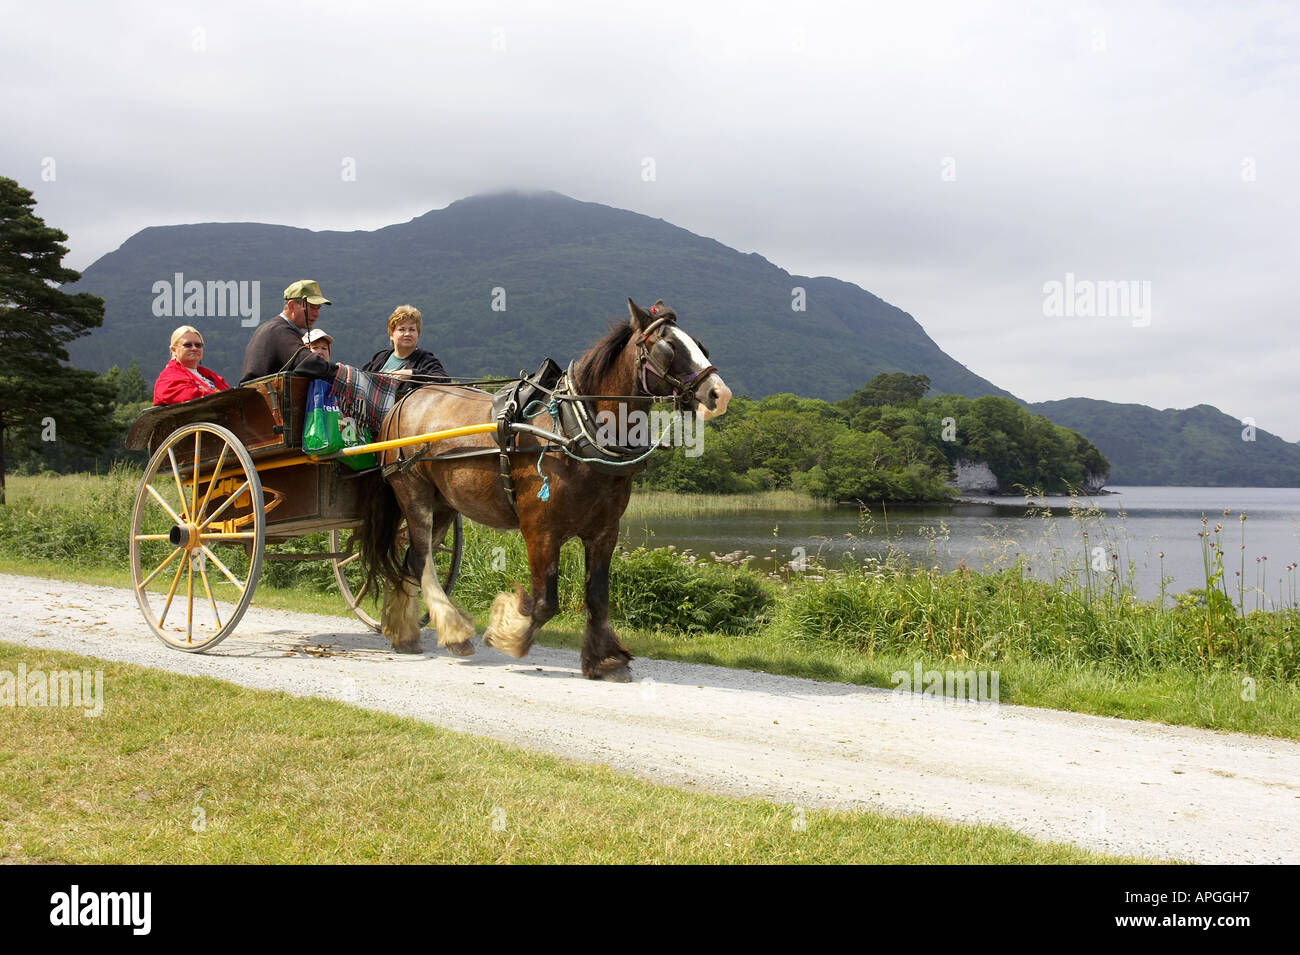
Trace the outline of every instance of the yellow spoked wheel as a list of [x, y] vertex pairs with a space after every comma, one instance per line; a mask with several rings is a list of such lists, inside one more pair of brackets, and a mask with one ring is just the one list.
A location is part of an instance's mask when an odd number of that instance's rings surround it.
[[213, 424], [195, 424], [176, 430], [152, 456], [136, 496], [131, 524], [130, 559], [133, 588], [148, 625], [165, 644], [189, 653], [213, 648], [233, 631], [252, 600], [264, 556], [265, 518], [262, 484], [248, 451], [231, 431]]
[[[342, 595], [356, 616], [371, 629], [379, 632], [381, 628], [380, 618], [389, 587], [381, 595], [367, 591], [354, 530], [330, 531], [330, 548], [332, 553], [343, 555], [333, 560], [334, 575]], [[434, 559], [438, 577], [445, 593], [450, 596], [459, 572], [463, 540], [462, 517], [457, 514], [443, 541], [434, 547]], [[398, 546], [404, 552], [409, 545], [406, 524], [403, 520], [398, 531]], [[427, 623], [427, 614], [421, 624]]]

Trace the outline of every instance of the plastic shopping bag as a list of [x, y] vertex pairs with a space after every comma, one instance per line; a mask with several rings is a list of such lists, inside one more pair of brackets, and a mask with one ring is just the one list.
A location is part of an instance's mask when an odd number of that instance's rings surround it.
[[[322, 380], [314, 380], [309, 385], [304, 419], [303, 450], [311, 454], [329, 454], [339, 452], [344, 448], [369, 443], [371, 439], [366, 429], [356, 423], [354, 419], [341, 413], [332, 391], [330, 383]], [[367, 454], [343, 456], [340, 460], [354, 470], [363, 470], [378, 466], [378, 459], [372, 452]]]
[[330, 393], [330, 383], [322, 380], [312, 380], [308, 389], [304, 416], [303, 451], [313, 454], [326, 454], [340, 451], [344, 447], [339, 424], [339, 410]]
[[[367, 428], [350, 416], [340, 413], [338, 421], [341, 436], [344, 448], [371, 443], [372, 439]], [[343, 463], [355, 470], [363, 470], [379, 466], [378, 456], [374, 453], [365, 453], [356, 455], [347, 455], [342, 458]]]

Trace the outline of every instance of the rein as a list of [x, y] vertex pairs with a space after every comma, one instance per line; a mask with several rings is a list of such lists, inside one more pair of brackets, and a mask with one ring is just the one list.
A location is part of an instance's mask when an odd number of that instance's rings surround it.
[[[528, 420], [549, 412], [553, 425], [550, 431], [516, 420], [502, 419], [499, 424], [498, 448], [465, 449], [444, 454], [418, 453], [410, 458], [385, 467], [385, 474], [409, 467], [420, 460], [430, 461], [495, 454], [502, 458], [502, 480], [508, 501], [514, 509], [514, 487], [509, 477], [508, 452], [538, 453], [537, 471], [543, 482], [537, 495], [543, 502], [550, 499], [549, 476], [542, 472], [542, 460], [548, 451], [560, 450], [568, 457], [605, 474], [630, 477], [627, 469], [641, 470], [652, 453], [662, 447], [673, 432], [671, 426], [665, 428], [656, 441], [646, 446], [629, 447], [600, 445], [595, 432], [600, 430], [588, 402], [605, 401], [672, 404], [675, 411], [684, 412], [697, 400], [697, 388], [718, 369], [713, 364], [679, 378], [669, 372], [677, 354], [671, 342], [663, 338], [649, 346], [649, 339], [659, 330], [676, 324], [676, 314], [667, 308], [634, 339], [636, 353], [632, 387], [639, 392], [631, 395], [577, 394], [576, 360], [571, 362], [553, 389], [525, 376], [514, 378], [462, 378], [421, 375], [389, 376], [420, 385], [471, 387], [479, 385], [513, 385], [527, 380], [548, 398], [534, 399], [515, 413]], [[528, 433], [544, 440], [544, 444], [522, 448], [504, 436], [507, 432]], [[648, 375], [652, 373], [672, 394], [657, 395], [652, 392]], [[399, 428], [401, 406], [410, 391], [395, 408]], [[649, 310], [652, 317], [660, 310], [661, 302]]]
[[[526, 379], [525, 377], [482, 379], [456, 379], [448, 380], [448, 376], [438, 376], [420, 375], [398, 376], [369, 372], [370, 377], [394, 378], [422, 385], [441, 385], [459, 387], [469, 387], [479, 385], [509, 385]], [[550, 389], [539, 386], [541, 390], [561, 401], [581, 401], [604, 400], [626, 401], [637, 400], [659, 403], [669, 403], [677, 400], [675, 395], [654, 395], [649, 393], [630, 395], [560, 393], [558, 389]], [[706, 373], [702, 372], [688, 377], [688, 381]], [[717, 371], [716, 366], [710, 366], [705, 372]]]
[[[671, 375], [669, 368], [674, 356], [672, 345], [662, 340], [653, 346], [646, 345], [651, 336], [662, 327], [668, 325], [676, 326], [677, 316], [672, 310], [667, 311], [650, 323], [635, 339], [637, 369], [633, 379], [640, 384], [641, 392], [634, 395], [576, 394], [576, 377], [572, 372], [573, 362], [565, 379], [570, 389], [538, 387], [556, 400], [581, 403], [598, 400], [628, 401], [637, 400], [674, 404], [678, 411], [686, 411], [692, 402], [699, 401], [696, 392], [704, 380], [718, 368], [712, 364], [681, 378]], [[462, 378], [423, 375], [379, 376], [384, 377], [398, 377], [405, 381], [421, 384], [436, 384], [460, 387], [472, 387], [480, 385], [509, 385], [526, 379], [522, 376], [513, 378]], [[652, 393], [647, 375], [652, 372], [658, 380], [673, 389], [670, 395], [656, 395]], [[656, 305], [649, 311], [653, 316], [659, 310]]]
[[[550, 414], [553, 424], [552, 432], [516, 423], [513, 428], [547, 439], [548, 443], [538, 448], [514, 450], [540, 450], [537, 466], [538, 473], [544, 480], [538, 495], [544, 501], [549, 499], [549, 477], [541, 472], [541, 459], [547, 451], [557, 449], [573, 460], [586, 464], [603, 473], [621, 475], [624, 469], [637, 467], [665, 442], [673, 430], [667, 427], [654, 443], [646, 447], [607, 446], [600, 444], [595, 433], [598, 429], [585, 399], [591, 397], [569, 393], [575, 382], [572, 362], [555, 389], [545, 389], [550, 397], [549, 402], [534, 400], [521, 412], [525, 418], [534, 418], [545, 412]], [[638, 396], [626, 396], [635, 400], [645, 400], [651, 396]]]

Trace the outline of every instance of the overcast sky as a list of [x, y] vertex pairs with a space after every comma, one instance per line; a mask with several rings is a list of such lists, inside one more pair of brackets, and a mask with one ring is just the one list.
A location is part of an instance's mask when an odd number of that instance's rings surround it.
[[[1208, 403], [1294, 442], [1300, 426], [1300, 5], [1276, 3], [875, 3], [871, 4], [641, 3], [80, 3], [0, 1], [0, 172], [35, 192], [41, 217], [70, 234], [68, 265], [82, 269], [148, 225], [249, 220], [324, 229], [369, 229], [408, 219], [476, 192], [541, 188], [662, 218], [798, 273], [845, 278], [911, 313], [946, 352], [981, 375], [1031, 402], [1079, 395], [1164, 408]], [[1049, 285], [1070, 273], [1075, 297], [1101, 282], [1135, 283], [1128, 304], [1072, 298], [1074, 314], [1052, 314]]]

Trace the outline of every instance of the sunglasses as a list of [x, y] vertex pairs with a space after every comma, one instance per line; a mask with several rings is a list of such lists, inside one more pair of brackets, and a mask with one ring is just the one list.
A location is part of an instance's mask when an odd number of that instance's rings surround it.
[[195, 343], [191, 343], [188, 342], [184, 343], [179, 343], [179, 347], [186, 348], [203, 348], [205, 344], [201, 342]]

